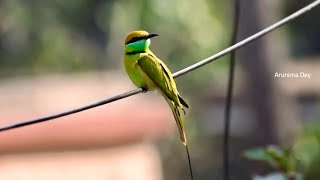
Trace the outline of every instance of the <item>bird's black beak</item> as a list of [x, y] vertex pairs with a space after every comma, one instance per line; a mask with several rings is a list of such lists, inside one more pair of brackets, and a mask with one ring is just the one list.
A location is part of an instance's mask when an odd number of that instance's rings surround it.
[[160, 35], [153, 33], [151, 33], [146, 36], [144, 37], [147, 39], [157, 36], [158, 36]]

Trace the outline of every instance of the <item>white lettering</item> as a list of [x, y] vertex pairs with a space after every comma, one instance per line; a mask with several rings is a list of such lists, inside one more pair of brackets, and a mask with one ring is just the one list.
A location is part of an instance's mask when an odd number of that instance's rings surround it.
[[301, 73], [289, 72], [275, 72], [274, 77], [287, 78], [308, 78], [310, 79], [312, 74], [311, 73], [299, 72]]

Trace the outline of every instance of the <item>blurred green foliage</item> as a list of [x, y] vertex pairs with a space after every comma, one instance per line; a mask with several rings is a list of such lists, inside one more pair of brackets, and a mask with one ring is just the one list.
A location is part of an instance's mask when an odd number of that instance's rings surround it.
[[[229, 1], [222, 2], [217, 0], [209, 1], [204, 0], [194, 1], [172, 0], [154, 1], [143, 0], [131, 1], [99, 0], [72, 0], [68, 1], [56, 0], [31, 1], [15, 0], [1, 0], [0, 8], [0, 77], [27, 75], [38, 75], [50, 73], [62, 73], [105, 70], [117, 68], [122, 68], [123, 40], [126, 34], [132, 30], [143, 29], [161, 34], [159, 38], [154, 39], [152, 49], [157, 55], [167, 63], [170, 68], [174, 72], [211, 55], [228, 46], [230, 29], [230, 13]], [[198, 79], [212, 78], [215, 73], [221, 73], [226, 66], [226, 61], [219, 61], [214, 68], [205, 68], [189, 77], [188, 82], [180, 81], [191, 88], [206, 81], [198, 81]]]
[[92, 61], [97, 58], [97, 49], [95, 43], [91, 43], [89, 37], [83, 34], [90, 24], [88, 18], [92, 12], [90, 12], [90, 3], [83, 1], [68, 1], [68, 3], [61, 1], [17, 1], [19, 0], [12, 1], [6, 0], [0, 2], [1, 13], [0, 14], [0, 40], [1, 44], [0, 49], [0, 57], [1, 77], [10, 76], [15, 76], [29, 74], [77, 71], [88, 70], [93, 66]]
[[290, 179], [297, 179], [291, 177], [296, 177], [301, 174], [306, 180], [314, 180], [320, 178], [320, 122], [315, 121], [306, 125], [298, 137], [295, 143], [292, 147], [287, 149], [279, 147], [280, 146], [271, 145], [264, 148], [255, 148], [245, 151], [244, 155], [249, 159], [259, 161], [266, 163], [270, 165], [280, 172], [285, 174]]
[[264, 162], [266, 162], [271, 165], [271, 166], [280, 170], [284, 172], [288, 172], [295, 171], [295, 163], [296, 165], [295, 158], [294, 158], [289, 150], [285, 150], [279, 147], [274, 145], [271, 145], [265, 148], [256, 148], [248, 150], [245, 152], [245, 156], [249, 159], [256, 160]]

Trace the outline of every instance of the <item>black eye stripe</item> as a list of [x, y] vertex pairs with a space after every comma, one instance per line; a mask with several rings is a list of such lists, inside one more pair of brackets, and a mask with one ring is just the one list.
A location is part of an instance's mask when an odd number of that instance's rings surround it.
[[142, 36], [140, 37], [134, 37], [127, 42], [126, 45], [130, 43], [132, 43], [140, 40], [145, 39], [146, 36]]

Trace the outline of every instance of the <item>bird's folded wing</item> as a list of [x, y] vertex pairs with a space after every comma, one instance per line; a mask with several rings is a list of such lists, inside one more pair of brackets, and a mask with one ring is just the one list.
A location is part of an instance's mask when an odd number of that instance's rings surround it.
[[138, 65], [146, 74], [160, 89], [168, 98], [174, 101], [173, 99], [175, 95], [176, 87], [175, 83], [173, 79], [170, 75], [171, 73], [167, 67], [160, 61], [156, 59], [157, 58], [153, 56], [148, 54], [148, 55], [141, 57], [138, 61]]

